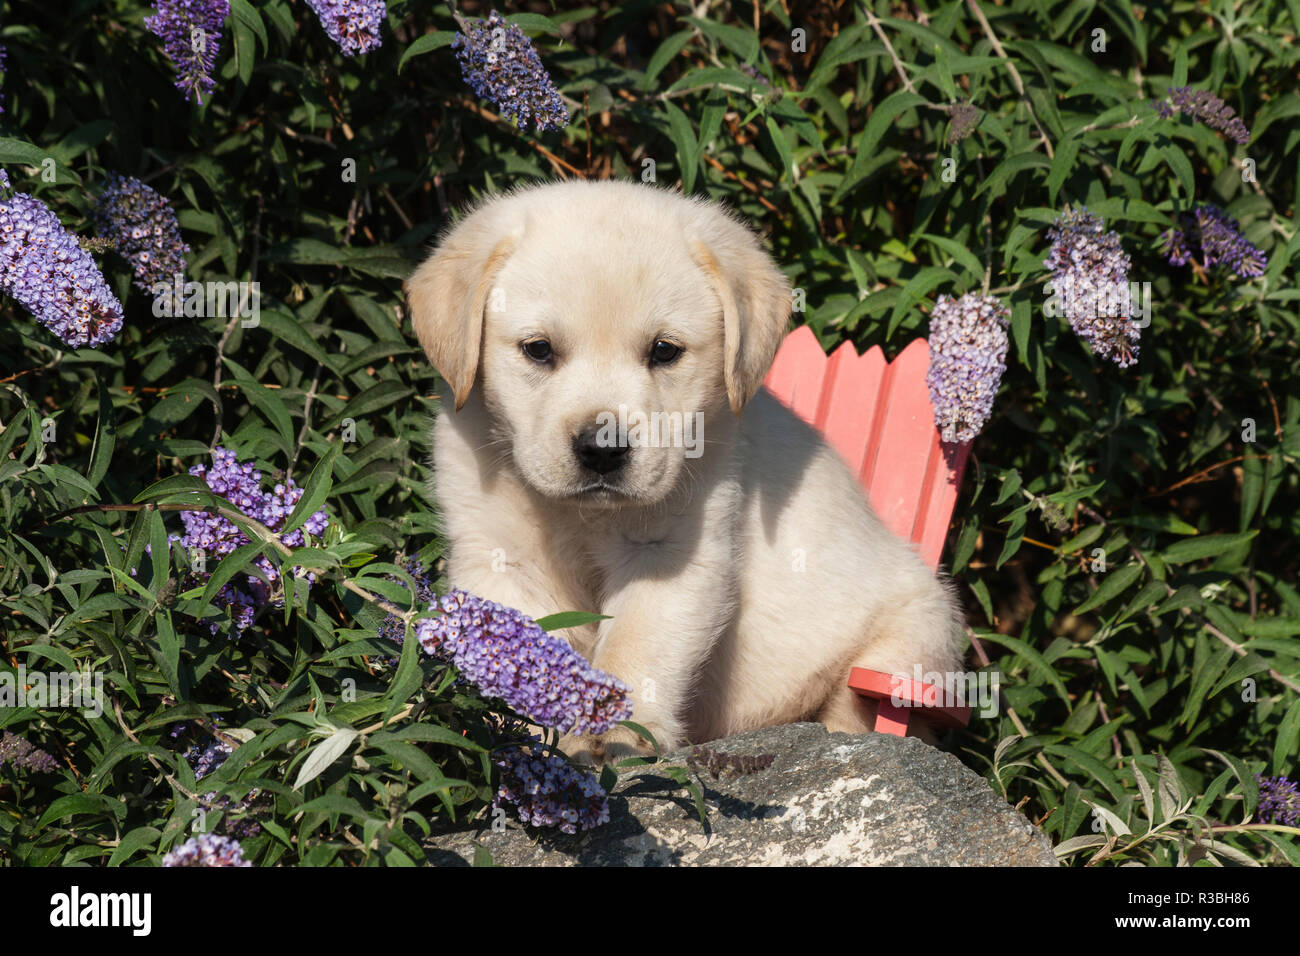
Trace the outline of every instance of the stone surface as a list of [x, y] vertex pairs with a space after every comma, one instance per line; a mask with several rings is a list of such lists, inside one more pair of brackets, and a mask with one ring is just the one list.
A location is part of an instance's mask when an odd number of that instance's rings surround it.
[[[708, 820], [702, 826], [690, 794], [655, 766], [624, 774], [610, 797], [610, 824], [574, 837], [552, 831], [526, 830], [512, 817], [504, 830], [480, 829], [436, 833], [432, 838], [434, 863], [461, 866], [473, 860], [475, 844], [485, 847], [499, 866], [901, 865], [1056, 866], [1049, 839], [991, 790], [984, 780], [954, 757], [914, 739], [875, 734], [828, 734], [822, 725], [805, 723], [761, 729], [707, 744], [708, 751], [735, 757], [774, 754], [771, 766], [745, 775], [725, 770], [716, 777], [702, 767], [695, 776], [704, 786]], [[678, 751], [663, 764], [683, 766], [690, 751]]]

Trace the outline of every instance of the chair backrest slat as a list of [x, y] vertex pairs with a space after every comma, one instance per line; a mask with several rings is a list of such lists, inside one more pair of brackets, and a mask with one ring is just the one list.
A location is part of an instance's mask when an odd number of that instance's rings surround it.
[[890, 364], [878, 346], [859, 356], [850, 343], [844, 343], [828, 359], [810, 328], [802, 326], [786, 336], [764, 385], [802, 419], [820, 430], [857, 476], [876, 512], [892, 531], [913, 542], [930, 567], [938, 566], [970, 447], [940, 442], [925, 380], [929, 362], [928, 342], [917, 338]]

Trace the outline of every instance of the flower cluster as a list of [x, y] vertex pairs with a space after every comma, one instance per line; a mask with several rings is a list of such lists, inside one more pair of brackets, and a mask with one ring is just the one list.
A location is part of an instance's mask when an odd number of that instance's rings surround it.
[[[304, 492], [291, 481], [276, 484], [270, 493], [261, 488], [262, 475], [249, 463], [239, 463], [233, 451], [218, 446], [212, 453], [212, 466], [197, 465], [191, 468], [189, 474], [202, 478], [211, 490], [236, 505], [242, 513], [266, 526], [271, 531], [278, 532]], [[249, 541], [244, 532], [224, 515], [185, 510], [181, 515], [186, 534], [171, 536], [191, 555], [203, 553], [205, 564], [218, 561]], [[254, 561], [267, 580], [251, 575], [247, 576], [246, 590], [227, 583], [218, 594], [218, 600], [232, 611], [235, 632], [240, 633], [251, 625], [257, 608], [269, 602], [271, 597], [267, 582], [276, 582], [280, 573], [270, 559], [263, 555]], [[301, 527], [279, 537], [287, 547], [300, 547], [306, 543], [306, 535], [321, 537], [329, 524], [327, 512], [320, 510], [309, 516]], [[314, 580], [314, 575], [306, 574], [307, 580]]]
[[534, 753], [529, 744], [538, 740], [532, 736], [529, 742], [504, 748], [493, 755], [493, 762], [501, 770], [501, 780], [493, 805], [513, 804], [524, 824], [542, 827], [556, 827], [569, 834], [594, 828], [609, 821], [609, 809], [606, 793], [592, 773], [574, 767], [559, 755]]
[[96, 347], [113, 339], [122, 328], [123, 310], [90, 255], [81, 248], [75, 236], [66, 231], [53, 211], [31, 195], [19, 193], [0, 203], [0, 290], [16, 299], [59, 339], [72, 348]]
[[163, 282], [170, 286], [175, 275], [185, 271], [185, 254], [191, 250], [182, 239], [176, 215], [168, 200], [138, 179], [112, 174], [106, 179], [106, 186], [92, 214], [98, 234], [105, 238], [132, 265], [136, 287], [148, 293], [156, 283]]
[[569, 122], [568, 111], [558, 90], [552, 82], [531, 42], [519, 28], [492, 11], [487, 19], [464, 25], [464, 33], [457, 35], [452, 44], [466, 82], [476, 94], [493, 102], [505, 117], [524, 130], [532, 122], [536, 131], [563, 129]]
[[215, 81], [212, 75], [220, 45], [221, 28], [230, 12], [229, 0], [154, 0], [155, 14], [144, 19], [145, 28], [163, 40], [165, 54], [172, 63], [177, 75], [174, 85], [184, 93], [187, 101], [193, 97], [201, 104], [203, 95], [215, 90]]
[[740, 70], [752, 79], [753, 79], [762, 87], [766, 89], [771, 89], [771, 83], [763, 73], [756, 67], [750, 64], [740, 64]]
[[190, 765], [197, 781], [218, 769], [233, 751], [232, 747], [219, 739], [213, 738], [211, 742], [205, 746], [195, 744], [186, 750], [183, 756]]
[[1284, 776], [1268, 777], [1257, 775], [1259, 790], [1258, 814], [1262, 822], [1296, 827], [1300, 825], [1300, 790], [1295, 783]]
[[[416, 589], [412, 607], [430, 607], [438, 600], [434, 589], [432, 576], [424, 568], [419, 559], [411, 558], [405, 562], [406, 569], [414, 581]], [[378, 628], [378, 635], [400, 644], [404, 642], [405, 624], [402, 618], [390, 613]], [[395, 582], [399, 579], [393, 578]]]
[[0, 768], [9, 762], [17, 769], [50, 773], [59, 770], [59, 763], [53, 756], [35, 747], [23, 737], [4, 730], [0, 735]]
[[307, 0], [308, 4], [321, 22], [327, 34], [345, 54], [352, 55], [368, 52], [383, 45], [380, 30], [387, 13], [384, 0]]
[[930, 320], [930, 362], [927, 379], [936, 422], [944, 442], [970, 442], [990, 419], [995, 396], [1006, 367], [1008, 310], [997, 299], [972, 293], [955, 300], [945, 295], [939, 295]]
[[[238, 803], [213, 791], [203, 794], [198, 803], [204, 811], [222, 813], [221, 829], [229, 835], [240, 837], [252, 837], [261, 832], [261, 826], [253, 820], [239, 818], [256, 809], [254, 805], [261, 792], [255, 787], [245, 798]], [[219, 769], [234, 750], [230, 745], [214, 737], [206, 745], [196, 744], [190, 746], [183, 755], [198, 781]]]
[[1252, 135], [1241, 118], [1235, 115], [1235, 110], [1225, 104], [1223, 100], [1207, 91], [1195, 90], [1189, 87], [1175, 87], [1168, 90], [1168, 99], [1158, 101], [1153, 104], [1163, 118], [1171, 118], [1178, 112], [1184, 113], [1220, 132], [1238, 144], [1247, 144]]
[[962, 100], [949, 105], [947, 109], [950, 119], [950, 126], [947, 140], [951, 143], [956, 143], [968, 137], [978, 125], [983, 115], [981, 110], [966, 100]]
[[237, 841], [228, 837], [211, 834], [205, 834], [189, 840], [165, 855], [161, 865], [165, 867], [251, 867], [252, 864], [244, 859], [241, 846]]
[[1111, 359], [1121, 368], [1135, 364], [1139, 350], [1140, 328], [1130, 317], [1132, 306], [1129, 288], [1130, 257], [1123, 251], [1118, 234], [1105, 231], [1103, 220], [1084, 209], [1066, 210], [1057, 219], [1048, 235], [1052, 242], [1049, 256], [1044, 265], [1052, 273], [1054, 293], [1059, 297], [1062, 310], [1076, 333], [1087, 342], [1099, 357]]
[[1185, 213], [1180, 216], [1180, 227], [1173, 229], [1163, 237], [1164, 245], [1162, 252], [1171, 264], [1181, 266], [1195, 259], [1193, 247], [1199, 247], [1201, 265], [1206, 268], [1217, 265], [1224, 265], [1241, 278], [1252, 278], [1263, 274], [1268, 258], [1241, 234], [1238, 223], [1217, 206], [1203, 203], [1190, 214]]
[[441, 616], [416, 622], [416, 636], [425, 652], [449, 658], [465, 678], [475, 684], [484, 695], [502, 699], [514, 710], [538, 724], [576, 734], [599, 734], [632, 715], [629, 688], [618, 679], [595, 668], [565, 642], [548, 634], [522, 613], [455, 588], [440, 600]]

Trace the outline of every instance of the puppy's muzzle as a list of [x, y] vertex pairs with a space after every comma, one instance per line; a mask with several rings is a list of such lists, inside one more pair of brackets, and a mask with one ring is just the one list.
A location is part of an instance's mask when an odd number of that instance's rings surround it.
[[587, 470], [601, 476], [613, 474], [623, 468], [630, 458], [630, 447], [600, 441], [598, 429], [592, 428], [583, 431], [574, 436], [572, 445], [575, 456], [581, 466]]

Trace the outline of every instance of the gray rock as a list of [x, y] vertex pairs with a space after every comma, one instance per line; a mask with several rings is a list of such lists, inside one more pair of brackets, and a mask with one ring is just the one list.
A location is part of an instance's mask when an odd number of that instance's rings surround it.
[[[716, 777], [701, 766], [696, 777], [704, 786], [708, 817], [702, 826], [689, 793], [655, 766], [623, 774], [610, 797], [611, 823], [575, 836], [523, 828], [512, 818], [506, 828], [451, 831], [433, 835], [431, 858], [438, 864], [464, 865], [474, 859], [475, 844], [485, 847], [496, 864], [510, 866], [963, 865], [1056, 866], [1049, 839], [991, 790], [983, 779], [952, 756], [914, 739], [878, 734], [830, 734], [819, 724], [802, 723], [761, 729], [707, 744], [708, 750], [731, 757], [775, 755], [769, 767], [745, 774], [723, 769]], [[665, 765], [684, 766], [689, 749], [669, 755]]]

